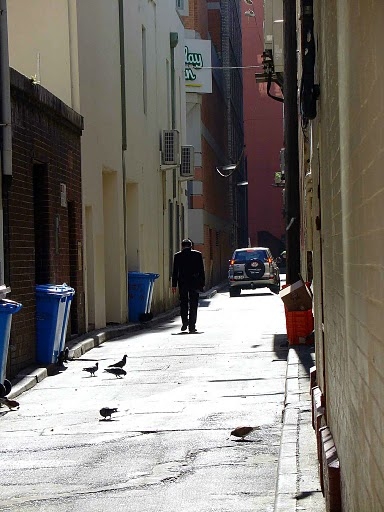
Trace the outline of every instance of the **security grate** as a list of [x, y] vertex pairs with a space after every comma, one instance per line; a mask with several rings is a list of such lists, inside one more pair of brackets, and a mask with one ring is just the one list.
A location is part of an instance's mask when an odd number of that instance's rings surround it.
[[193, 175], [194, 171], [194, 147], [192, 146], [182, 146], [181, 151], [181, 165], [180, 172], [181, 176], [189, 176]]
[[163, 164], [177, 164], [179, 156], [178, 147], [178, 134], [177, 130], [163, 130], [163, 145], [162, 149], [163, 157]]

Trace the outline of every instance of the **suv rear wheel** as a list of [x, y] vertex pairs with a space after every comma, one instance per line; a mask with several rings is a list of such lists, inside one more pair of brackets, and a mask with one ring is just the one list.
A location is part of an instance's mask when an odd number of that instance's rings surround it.
[[280, 290], [280, 280], [279, 278], [278, 283], [277, 283], [273, 285], [271, 285], [270, 289], [274, 294], [278, 294]]

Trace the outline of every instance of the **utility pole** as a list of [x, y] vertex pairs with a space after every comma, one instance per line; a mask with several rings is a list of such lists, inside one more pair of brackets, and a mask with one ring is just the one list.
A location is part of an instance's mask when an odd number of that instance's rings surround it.
[[284, 136], [286, 169], [285, 184], [286, 240], [287, 264], [287, 284], [292, 284], [299, 279], [301, 270], [300, 261], [300, 200], [299, 177], [298, 132], [297, 74], [297, 50], [296, 27], [296, 0], [283, 0], [284, 39]]

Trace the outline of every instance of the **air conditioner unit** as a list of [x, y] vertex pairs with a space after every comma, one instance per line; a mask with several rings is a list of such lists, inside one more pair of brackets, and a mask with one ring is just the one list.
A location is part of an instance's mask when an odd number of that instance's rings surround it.
[[162, 145], [162, 165], [177, 165], [180, 163], [179, 144], [179, 132], [176, 130], [163, 130]]
[[181, 154], [180, 177], [186, 177], [186, 178], [194, 176], [194, 146], [181, 146]]

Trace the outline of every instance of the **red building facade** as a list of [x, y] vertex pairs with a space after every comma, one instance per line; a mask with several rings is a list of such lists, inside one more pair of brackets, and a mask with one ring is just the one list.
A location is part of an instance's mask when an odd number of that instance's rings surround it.
[[[205, 266], [207, 287], [217, 284], [227, 277], [228, 267], [228, 260], [237, 244], [239, 228], [246, 226], [246, 222], [237, 221], [236, 185], [233, 177], [220, 175], [217, 171], [218, 167], [238, 160], [243, 147], [241, 60], [241, 19], [238, 3], [228, 0], [217, 2], [209, 2], [205, 0], [188, 0], [188, 15], [182, 16], [185, 32], [186, 41], [197, 40], [206, 40], [211, 42], [212, 92], [199, 94], [196, 90], [187, 90], [187, 143], [195, 147], [195, 163], [194, 180], [188, 183], [189, 208], [188, 213], [188, 236], [193, 239], [195, 248], [202, 252]], [[234, 88], [241, 93], [233, 94]]]
[[[274, 182], [275, 172], [280, 171], [280, 151], [283, 146], [283, 103], [275, 100], [267, 95], [267, 83], [256, 83], [255, 73], [263, 73], [262, 54], [264, 49], [263, 26], [263, 0], [254, 0], [251, 7], [246, 3], [242, 2], [242, 22], [243, 74], [243, 95], [244, 127], [248, 182], [248, 233], [250, 246], [268, 246], [276, 257], [284, 248], [284, 241], [285, 223], [283, 215], [283, 188], [276, 186]], [[270, 93], [275, 96], [281, 96], [281, 89], [273, 83]], [[249, 16], [249, 11], [253, 12], [255, 16]]]

